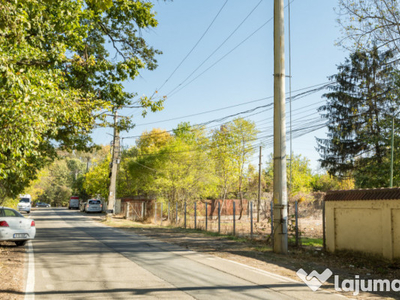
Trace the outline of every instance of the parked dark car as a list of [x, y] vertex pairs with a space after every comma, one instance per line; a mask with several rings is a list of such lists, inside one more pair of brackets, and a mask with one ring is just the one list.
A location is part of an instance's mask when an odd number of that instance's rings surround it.
[[36, 205], [36, 207], [51, 207], [51, 205], [47, 203], [43, 202], [37, 202]]

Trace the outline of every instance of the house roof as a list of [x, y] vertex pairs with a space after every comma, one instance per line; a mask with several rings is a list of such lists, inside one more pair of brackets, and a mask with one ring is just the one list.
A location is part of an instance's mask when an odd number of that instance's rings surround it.
[[368, 200], [393, 200], [400, 199], [400, 188], [383, 188], [379, 189], [366, 189], [348, 190], [328, 191], [325, 196], [324, 201], [345, 201]]

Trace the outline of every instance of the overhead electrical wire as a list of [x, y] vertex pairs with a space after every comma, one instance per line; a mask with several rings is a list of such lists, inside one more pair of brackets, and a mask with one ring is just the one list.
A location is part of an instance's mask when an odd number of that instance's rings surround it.
[[237, 31], [257, 8], [262, 2], [264, 0], [260, 0], [256, 5], [250, 12], [241, 22], [231, 33], [212, 53], [193, 71], [177, 86], [169, 92], [166, 94], [169, 95], [171, 94], [183, 84], [200, 68], [227, 42]]
[[226, 0], [214, 18], [205, 31], [192, 48], [187, 54], [181, 61], [169, 76], [165, 81], [153, 94], [151, 98], [153, 97], [155, 93], [160, 91], [164, 86], [172, 77], [180, 67], [190, 55], [199, 44], [201, 41], [205, 36], [220, 14], [226, 5], [228, 1], [229, 0]]
[[[227, 116], [209, 121], [197, 124], [193, 124], [192, 127], [205, 126], [217, 122], [221, 122], [221, 120], [225, 120], [228, 118], [240, 115], [240, 114], [249, 113], [261, 108], [268, 107], [268, 109], [272, 109], [273, 103], [269, 103], [269, 104], [251, 109]], [[293, 101], [298, 100], [311, 94], [321, 90], [333, 83], [324, 83], [322, 84], [315, 85], [308, 87], [313, 89], [311, 89], [293, 96]], [[200, 113], [198, 114], [205, 114], [211, 112], [218, 111], [242, 105], [242, 104], [237, 104], [239, 105], [230, 106]], [[267, 99], [273, 98], [273, 96], [269, 96], [271, 97], [266, 97], [261, 99], [249, 101], [243, 104], [243, 105]], [[164, 120], [162, 121], [154, 122], [143, 124], [136, 125], [136, 126], [156, 124], [161, 122], [165, 122], [169, 120]], [[121, 137], [124, 139], [138, 138], [143, 135], [135, 135], [133, 136]], [[297, 89], [296, 91], [302, 91], [307, 88]], [[308, 106], [301, 107], [295, 111], [303, 109]], [[169, 130], [165, 132], [173, 132], [173, 130]], [[289, 99], [285, 100], [289, 102]], [[184, 116], [184, 118], [189, 116]], [[161, 134], [160, 132], [156, 134]], [[218, 126], [220, 125], [215, 125]]]
[[[263, 98], [257, 99], [234, 105], [219, 108], [202, 112], [194, 114], [168, 119], [166, 119], [158, 121], [139, 124], [136, 125], [136, 127], [154, 124], [176, 120], [210, 113], [224, 110], [241, 106], [246, 105], [252, 103], [258, 102], [269, 99], [273, 99], [273, 96], [269, 96]], [[310, 93], [314, 93], [323, 89], [334, 83], [331, 82], [327, 82], [315, 85], [293, 91], [294, 92], [298, 92], [308, 88], [313, 88], [309, 90], [308, 90], [293, 97], [292, 100], [298, 99], [304, 97]], [[291, 99], [287, 98], [286, 102], [291, 101], [289, 100]]]

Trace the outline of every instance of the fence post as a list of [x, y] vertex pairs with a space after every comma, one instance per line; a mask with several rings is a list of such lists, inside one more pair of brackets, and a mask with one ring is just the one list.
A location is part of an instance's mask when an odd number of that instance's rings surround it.
[[178, 203], [176, 203], [176, 217], [175, 215], [176, 219], [176, 224], [178, 224]]
[[322, 216], [323, 232], [323, 250], [326, 251], [326, 231], [325, 226], [326, 228], [325, 219], [325, 200], [323, 200], [322, 211]]
[[154, 222], [156, 225], [156, 221], [157, 207], [157, 202], [155, 202], [154, 213]]
[[220, 209], [220, 202], [218, 202], [218, 233], [220, 233], [220, 216], [221, 218]]
[[299, 246], [299, 235], [298, 218], [298, 201], [295, 201], [295, 243], [296, 247]]
[[235, 228], [236, 230], [235, 225], [236, 225], [235, 222], [235, 203], [233, 200], [233, 234], [235, 237]]
[[195, 201], [194, 206], [194, 229], [197, 229], [197, 206]]
[[168, 216], [167, 217], [169, 222], [170, 220], [170, 202], [168, 202]]
[[186, 228], [186, 200], [184, 203], [184, 228]]
[[160, 225], [162, 226], [163, 211], [163, 203], [161, 203], [160, 212]]
[[253, 202], [250, 202], [250, 214], [251, 230], [251, 238], [253, 238]]
[[141, 210], [142, 220], [144, 220], [144, 202], [140, 203], [143, 204], [141, 206]]
[[273, 217], [274, 219], [273, 212], [273, 202], [272, 200], [270, 204], [271, 210], [270, 208], [271, 222], [271, 237], [272, 249], [274, 246], [274, 228]]
[[205, 202], [205, 229], [207, 232], [208, 220], [208, 213], [207, 206], [207, 202]]

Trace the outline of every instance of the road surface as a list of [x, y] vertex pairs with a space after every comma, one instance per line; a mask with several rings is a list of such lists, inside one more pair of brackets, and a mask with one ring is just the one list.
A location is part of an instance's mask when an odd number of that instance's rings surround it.
[[114, 228], [107, 227], [78, 212], [65, 209], [52, 209], [42, 208], [31, 213], [36, 222], [37, 232], [35, 240], [28, 244], [29, 257], [27, 282], [25, 299], [206, 299], [329, 299], [343, 299], [343, 297], [321, 291], [313, 292], [301, 282], [209, 255], [201, 254], [173, 245], [132, 233], [126, 233]]

